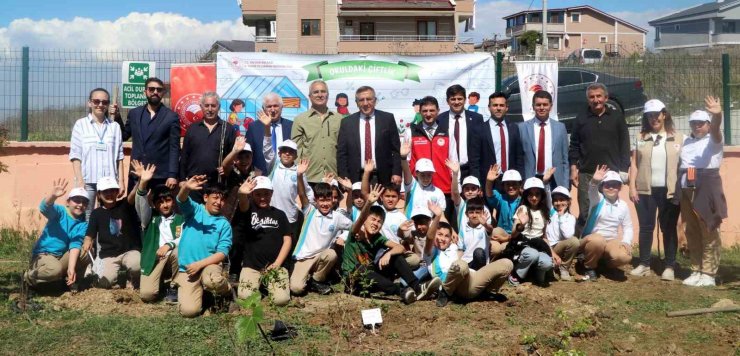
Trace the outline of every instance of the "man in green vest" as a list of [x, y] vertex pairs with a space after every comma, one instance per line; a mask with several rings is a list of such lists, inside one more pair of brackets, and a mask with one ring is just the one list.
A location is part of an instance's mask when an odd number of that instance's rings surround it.
[[[144, 302], [153, 302], [159, 297], [160, 284], [167, 278], [173, 281], [178, 271], [177, 246], [179, 242], [184, 220], [182, 215], [176, 213], [174, 197], [171, 190], [164, 185], [160, 185], [153, 188], [150, 195], [146, 187], [154, 175], [156, 167], [151, 164], [145, 166], [134, 159], [131, 164], [135, 175], [139, 177], [135, 201], [136, 210], [142, 225], [143, 234], [142, 238], [140, 296]], [[174, 288], [168, 287], [164, 302], [173, 304], [177, 302], [177, 293]]]

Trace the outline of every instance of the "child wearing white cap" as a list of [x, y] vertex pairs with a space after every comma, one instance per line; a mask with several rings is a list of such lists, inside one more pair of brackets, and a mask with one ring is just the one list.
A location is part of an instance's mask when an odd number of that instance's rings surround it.
[[[436, 172], [432, 161], [428, 159], [424, 158], [417, 160], [415, 165], [416, 175], [416, 179], [412, 174], [407, 157], [411, 150], [410, 141], [404, 141], [401, 146], [400, 152], [406, 195], [406, 201], [405, 214], [408, 219], [422, 212], [432, 215], [427, 206], [428, 202], [430, 201], [439, 205], [444, 212], [446, 208], [446, 202], [444, 194], [440, 189], [433, 185], [432, 178]], [[439, 174], [449, 174], [449, 172], [439, 172]]]
[[552, 203], [550, 221], [546, 229], [547, 240], [552, 250], [553, 254], [559, 256], [561, 260], [559, 268], [560, 281], [568, 281], [572, 280], [569, 270], [573, 259], [577, 253], [580, 245], [580, 241], [575, 235], [576, 218], [570, 212], [571, 198], [570, 193], [566, 187], [558, 186], [550, 193], [550, 200]]
[[[452, 182], [456, 182], [451, 185], [451, 199], [455, 207], [457, 216], [457, 226], [459, 232], [463, 230], [462, 227], [467, 225], [468, 219], [466, 212], [467, 203], [470, 199], [483, 196], [481, 184], [478, 178], [472, 175], [464, 178], [462, 183], [458, 184], [459, 180], [460, 165], [457, 161], [447, 160], [446, 165], [452, 172]], [[482, 216], [482, 224], [488, 234], [490, 234], [494, 228], [493, 219], [488, 208], [484, 205]]]
[[115, 284], [124, 282], [118, 280], [120, 271], [125, 271], [127, 278], [135, 289], [138, 289], [140, 270], [141, 230], [134, 206], [134, 201], [136, 190], [132, 190], [126, 200], [117, 200], [120, 187], [116, 178], [111, 176], [100, 178], [97, 183], [97, 195], [101, 205], [91, 213], [87, 231], [83, 245], [83, 253], [90, 252], [94, 241], [95, 246], [93, 271], [98, 277], [97, 286], [101, 288], [110, 288]]
[[519, 172], [515, 170], [508, 170], [504, 172], [502, 179], [502, 188], [505, 194], [501, 194], [497, 189], [493, 189], [494, 183], [499, 178], [499, 167], [497, 163], [489, 168], [486, 178], [485, 194], [486, 192], [487, 205], [496, 210], [496, 217], [497, 227], [494, 228], [491, 234], [491, 256], [494, 258], [500, 254], [506, 246], [512, 232], [514, 214], [521, 201], [521, 192], [522, 178]]
[[66, 277], [68, 286], [73, 285], [77, 279], [77, 274], [82, 272], [89, 261], [80, 251], [87, 225], [85, 214], [88, 203], [87, 193], [84, 188], [75, 188], [70, 191], [67, 199], [66, 206], [55, 204], [56, 200], [65, 194], [69, 183], [63, 179], [58, 179], [53, 182], [50, 194], [42, 200], [39, 209], [41, 214], [48, 220], [40, 236], [33, 249], [29, 270], [23, 273], [24, 283], [34, 288], [40, 283], [46, 283], [60, 280]]
[[[616, 268], [631, 263], [631, 250], [633, 235], [633, 228], [629, 209], [627, 203], [620, 199], [618, 195], [623, 183], [619, 173], [609, 170], [606, 165], [597, 166], [589, 187], [589, 213], [582, 233], [584, 237], [581, 241], [580, 250], [585, 254], [584, 266], [586, 270], [584, 278], [593, 282], [598, 278], [595, 270], [600, 259], [604, 258], [608, 268]], [[622, 236], [620, 240], [618, 233], [619, 226], [622, 228]]]
[[716, 285], [716, 276], [720, 262], [721, 240], [719, 228], [723, 219], [728, 217], [726, 199], [724, 195], [719, 169], [722, 163], [724, 138], [721, 130], [722, 116], [721, 104], [718, 98], [709, 96], [705, 98], [706, 111], [698, 110], [691, 114], [689, 121], [692, 132], [691, 136], [686, 138], [681, 153], [681, 160], [679, 169], [681, 189], [681, 215], [686, 223], [686, 235], [690, 256], [692, 275], [682, 282], [689, 286], [712, 287]]

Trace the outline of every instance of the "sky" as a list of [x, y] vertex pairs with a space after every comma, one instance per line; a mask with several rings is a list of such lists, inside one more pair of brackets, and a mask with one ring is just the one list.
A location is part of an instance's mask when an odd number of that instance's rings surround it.
[[[4, 11], [0, 12], [0, 48], [18, 48], [24, 46], [39, 48], [125, 50], [130, 49], [206, 49], [216, 40], [248, 40], [253, 38], [253, 29], [246, 28], [241, 22], [241, 15], [237, 0], [153, 0], [92, 1], [84, 0], [50, 1], [13, 0], [2, 0]], [[646, 22], [675, 11], [709, 1], [685, 0], [596, 0], [588, 1], [550, 0], [547, 7], [554, 8], [587, 4], [649, 30], [647, 43], [652, 43], [653, 30]], [[461, 34], [462, 38], [470, 37], [478, 41], [484, 38], [493, 38], [496, 33], [501, 37], [505, 31], [505, 22], [501, 17], [523, 10], [541, 8], [542, 0], [477, 0], [476, 31]]]

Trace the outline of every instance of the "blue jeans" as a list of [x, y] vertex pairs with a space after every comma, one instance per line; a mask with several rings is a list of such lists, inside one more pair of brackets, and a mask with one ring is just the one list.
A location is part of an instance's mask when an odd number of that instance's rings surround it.
[[535, 276], [537, 281], [541, 281], [544, 280], [545, 273], [552, 269], [553, 265], [551, 256], [543, 252], [540, 252], [533, 248], [529, 247], [525, 247], [522, 251], [518, 260], [515, 266], [515, 271], [517, 276], [522, 279], [526, 278], [530, 268], [534, 267], [536, 275]]
[[646, 266], [650, 266], [651, 251], [656, 221], [656, 211], [657, 211], [660, 228], [663, 236], [663, 242], [665, 253], [665, 263], [666, 267], [674, 267], [676, 258], [678, 241], [677, 234], [677, 223], [680, 211], [679, 205], [673, 204], [667, 197], [667, 189], [664, 187], [653, 187], [650, 195], [639, 195], [639, 201], [636, 205], [637, 214], [640, 228], [639, 233], [639, 252], [640, 264]]
[[89, 221], [90, 215], [93, 209], [95, 208], [97, 200], [96, 196], [97, 183], [86, 183], [83, 188], [86, 190], [88, 201], [87, 209], [85, 213], [86, 215], [86, 221]]

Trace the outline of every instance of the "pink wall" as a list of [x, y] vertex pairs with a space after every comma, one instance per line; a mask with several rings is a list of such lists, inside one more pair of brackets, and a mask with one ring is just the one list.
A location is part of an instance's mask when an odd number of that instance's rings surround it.
[[[20, 228], [26, 230], [41, 230], [46, 220], [39, 215], [37, 208], [41, 199], [48, 194], [52, 181], [56, 178], [67, 178], [71, 181], [73, 177], [71, 164], [68, 159], [69, 147], [68, 142], [35, 142], [27, 143], [13, 142], [1, 152], [0, 160], [9, 166], [9, 172], [0, 174], [0, 187], [4, 188], [0, 198], [0, 226]], [[721, 226], [723, 246], [732, 246], [740, 243], [740, 214], [734, 213], [740, 210], [740, 151], [740, 147], [727, 147], [725, 151], [721, 173], [730, 215]], [[634, 230], [636, 243], [638, 230], [636, 213], [632, 207], [632, 218], [635, 225]], [[623, 199], [628, 199], [626, 186], [621, 193]], [[126, 157], [130, 155], [130, 144], [126, 144]], [[573, 206], [573, 211], [577, 211], [577, 206]], [[128, 160], [124, 161], [127, 169]]]

